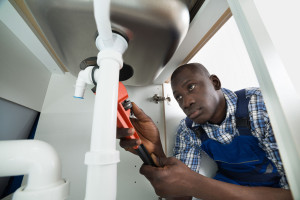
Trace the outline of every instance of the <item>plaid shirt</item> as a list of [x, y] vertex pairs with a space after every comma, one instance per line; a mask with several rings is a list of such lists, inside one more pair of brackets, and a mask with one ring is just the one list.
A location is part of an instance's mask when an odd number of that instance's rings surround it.
[[[261, 92], [259, 88], [246, 88], [246, 97], [250, 97], [250, 101], [248, 107], [252, 130], [251, 131], [254, 137], [258, 139], [260, 147], [266, 152], [267, 158], [273, 162], [277, 168], [281, 176], [280, 184], [282, 188], [288, 189], [289, 187], [286, 178], [282, 162], [280, 157], [279, 152], [268, 115]], [[185, 119], [182, 119], [178, 128], [177, 132], [174, 150], [174, 156], [178, 159], [185, 163], [188, 167], [197, 172], [200, 170], [200, 162], [201, 140], [193, 132], [193, 131], [186, 126]], [[235, 116], [237, 97], [235, 93], [227, 89], [221, 88], [227, 103], [227, 111], [225, 120], [219, 125], [207, 123], [203, 124], [199, 124], [193, 123], [193, 127], [201, 126], [206, 132], [208, 137], [221, 143], [226, 144], [230, 143], [236, 135], [239, 135], [236, 126]]]

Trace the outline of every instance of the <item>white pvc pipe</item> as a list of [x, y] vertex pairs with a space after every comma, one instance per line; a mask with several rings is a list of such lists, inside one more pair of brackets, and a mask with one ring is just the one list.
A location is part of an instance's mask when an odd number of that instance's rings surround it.
[[88, 166], [86, 193], [85, 199], [88, 200], [104, 199], [111, 200], [116, 199], [117, 162], [119, 162], [119, 153], [116, 149], [116, 122], [117, 114], [118, 86], [119, 72], [122, 62], [122, 55], [116, 51], [108, 50], [103, 50], [98, 54], [100, 69], [99, 75], [97, 83], [96, 97], [95, 101], [93, 121], [90, 152], [86, 154], [85, 162]]
[[10, 141], [0, 141], [0, 158], [1, 162], [0, 167], [0, 176], [9, 176], [18, 175], [29, 174], [28, 181], [27, 189], [38, 189], [57, 182], [60, 181], [61, 174], [60, 169], [60, 162], [58, 158], [57, 154], [53, 148], [45, 142], [34, 140], [14, 140]]
[[[86, 84], [93, 84], [92, 77], [91, 79], [92, 70], [94, 66], [90, 66], [83, 70], [82, 70], [79, 72], [77, 80], [76, 79], [75, 92], [74, 97], [77, 98], [83, 99], [84, 93], [86, 88]], [[95, 71], [98, 70], [97, 68]], [[95, 73], [96, 75], [96, 72]]]
[[[124, 47], [116, 49], [123, 49], [121, 52], [110, 49], [104, 49], [98, 54], [100, 69], [95, 69], [94, 78], [97, 83], [97, 88], [96, 92], [94, 109], [90, 151], [86, 153], [85, 162], [88, 166], [85, 200], [94, 200], [103, 199], [112, 200], [116, 199], [117, 164], [119, 161], [119, 153], [116, 149], [116, 139], [115, 135], [116, 131], [117, 106], [118, 94], [119, 71], [122, 65], [122, 54], [127, 47], [125, 40], [120, 38], [122, 40], [115, 40]], [[76, 83], [75, 94], [74, 96], [78, 98], [82, 98], [86, 84], [92, 84], [92, 80], [91, 76], [93, 65], [80, 72]]]
[[[91, 151], [98, 151], [104, 149], [115, 149], [116, 139], [115, 135], [116, 131], [117, 107], [119, 70], [120, 68], [119, 64], [113, 60], [106, 59], [101, 62], [101, 66], [99, 80], [97, 84], [96, 97], [95, 101], [94, 114], [94, 121], [92, 129]], [[112, 134], [112, 136], [109, 135]]]
[[53, 147], [46, 143], [41, 141], [35, 140], [13, 140], [9, 141], [0, 141], [0, 176], [11, 176], [28, 174], [28, 179], [26, 187], [19, 191], [17, 196], [20, 198], [15, 197], [14, 199], [23, 199], [25, 200], [30, 199], [34, 200], [39, 199], [50, 199], [46, 196], [52, 195], [48, 192], [59, 191], [63, 194], [56, 194], [51, 196], [62, 197], [60, 198], [52, 198], [53, 200], [60, 199], [64, 199], [68, 194], [68, 189], [69, 183], [64, 181], [61, 177], [61, 166], [60, 161], [56, 152]]

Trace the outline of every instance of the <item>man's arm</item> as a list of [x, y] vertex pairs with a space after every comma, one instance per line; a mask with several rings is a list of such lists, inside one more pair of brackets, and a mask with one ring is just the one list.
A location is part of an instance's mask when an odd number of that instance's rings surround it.
[[231, 184], [212, 179], [201, 175], [191, 170], [184, 164], [172, 156], [171, 158], [164, 158], [159, 162], [165, 167], [152, 167], [143, 165], [140, 170], [140, 173], [146, 176], [146, 178], [150, 181], [158, 196], [170, 198], [168, 197], [192, 196], [198, 198], [212, 200], [224, 200], [228, 199], [232, 200], [236, 199], [251, 200], [253, 199], [258, 200], [272, 199], [281, 200], [286, 200], [293, 199], [290, 190], [280, 189], [282, 188], [260, 187], [250, 187]]

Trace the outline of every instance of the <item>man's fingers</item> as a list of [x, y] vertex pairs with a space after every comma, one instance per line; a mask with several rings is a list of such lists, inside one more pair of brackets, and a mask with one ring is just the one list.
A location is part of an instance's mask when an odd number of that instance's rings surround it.
[[169, 164], [168, 163], [168, 158], [160, 157], [158, 157], [153, 153], [150, 155], [154, 162], [157, 167], [156, 167], [149, 165], [142, 165], [142, 167], [140, 169], [140, 173], [145, 176], [149, 180], [154, 178], [153, 174], [154, 174], [160, 170], [163, 170], [165, 165]]
[[117, 134], [116, 138], [119, 139], [120, 139], [120, 141], [119, 143], [121, 147], [128, 151], [134, 152], [133, 147], [134, 147], [141, 144], [141, 140], [139, 139], [134, 139], [128, 138], [134, 134], [134, 129], [132, 128], [118, 128], [117, 130]]
[[132, 103], [132, 110], [133, 112], [135, 117], [141, 121], [148, 121], [149, 119], [149, 117], [144, 113], [142, 109], [140, 109], [133, 101]]
[[155, 165], [159, 167], [164, 167], [166, 164], [167, 158], [161, 157], [157, 157], [154, 153], [150, 153], [152, 154], [150, 155]]
[[118, 127], [117, 132], [116, 138], [119, 139], [124, 138], [130, 136], [134, 134], [134, 129], [132, 128], [119, 128]]
[[151, 180], [155, 177], [151, 175], [153, 174], [153, 173], [156, 169], [157, 168], [150, 165], [142, 165], [142, 167], [140, 169], [140, 174], [144, 175], [149, 181], [153, 181]]
[[153, 153], [150, 154], [152, 155], [150, 155], [155, 165], [156, 166], [160, 167], [162, 165], [160, 165], [158, 157]]
[[141, 140], [139, 139], [121, 139], [119, 144], [120, 144], [121, 147], [127, 150], [129, 148], [133, 148], [133, 147], [141, 144]]

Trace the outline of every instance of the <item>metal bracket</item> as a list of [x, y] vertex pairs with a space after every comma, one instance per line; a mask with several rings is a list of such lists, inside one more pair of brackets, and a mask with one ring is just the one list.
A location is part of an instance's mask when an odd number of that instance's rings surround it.
[[158, 96], [156, 93], [152, 98], [153, 101], [158, 104], [159, 101], [163, 101], [167, 100], [169, 103], [171, 100], [171, 98], [169, 97]]

